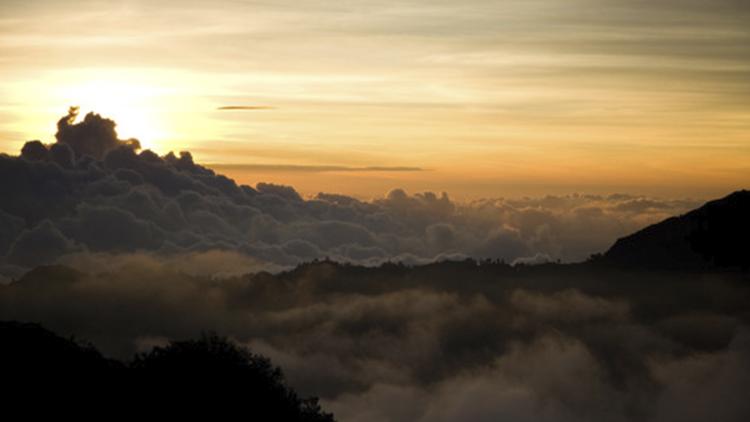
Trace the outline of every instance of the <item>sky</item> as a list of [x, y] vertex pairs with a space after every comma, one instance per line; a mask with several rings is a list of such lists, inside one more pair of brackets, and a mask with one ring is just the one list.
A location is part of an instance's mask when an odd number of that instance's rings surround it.
[[0, 4], [0, 151], [15, 155], [26, 140], [54, 141], [55, 124], [73, 104], [116, 120], [121, 138], [137, 137], [144, 147], [160, 153], [190, 149], [195, 159], [244, 183], [271, 182], [291, 185], [304, 195], [333, 191], [362, 198], [381, 197], [390, 190], [449, 192], [452, 198], [469, 199], [504, 196], [617, 192], [675, 197], [716, 197], [746, 186], [750, 176], [750, 3], [742, 0], [614, 0], [318, 1], [64, 1], [4, 0]]

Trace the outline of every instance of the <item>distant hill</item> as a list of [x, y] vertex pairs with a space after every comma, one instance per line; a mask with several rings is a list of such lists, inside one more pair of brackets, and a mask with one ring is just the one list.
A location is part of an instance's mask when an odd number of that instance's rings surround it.
[[637, 268], [672, 269], [696, 269], [740, 267], [744, 269], [750, 268], [750, 191], [742, 190], [733, 193], [723, 198], [709, 202], [697, 209], [683, 215], [670, 218], [618, 240], [604, 255], [602, 261], [606, 263]]

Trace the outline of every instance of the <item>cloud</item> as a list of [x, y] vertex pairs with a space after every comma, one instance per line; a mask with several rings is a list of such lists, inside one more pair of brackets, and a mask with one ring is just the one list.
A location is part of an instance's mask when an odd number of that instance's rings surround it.
[[522, 290], [517, 290], [510, 296], [510, 304], [523, 314], [533, 316], [533, 320], [542, 321], [577, 322], [592, 319], [619, 320], [626, 320], [629, 311], [627, 303], [610, 302], [601, 298], [595, 298], [582, 294], [576, 290], [567, 290], [545, 295], [532, 293]]
[[[118, 139], [115, 129], [116, 123], [109, 119], [103, 118], [99, 115], [92, 112], [87, 114], [81, 122], [75, 123], [78, 113], [78, 107], [71, 107], [67, 115], [59, 120], [57, 124], [58, 130], [56, 136], [58, 143], [68, 145], [80, 156], [90, 156], [100, 160], [109, 151], [121, 146], [136, 149], [140, 149], [140, 143], [134, 139], [125, 141]], [[40, 144], [25, 144], [24, 149], [33, 146], [37, 154], [41, 152], [39, 148]]]
[[0, 210], [0, 254], [5, 255], [7, 254], [8, 250], [12, 244], [24, 229], [24, 220], [4, 212]]
[[693, 355], [679, 360], [665, 362], [656, 360], [651, 365], [655, 377], [666, 387], [657, 404], [656, 419], [663, 421], [700, 421], [709, 418], [725, 421], [740, 421], [750, 413], [750, 405], [744, 397], [742, 391], [746, 388], [750, 374], [750, 361], [747, 357], [750, 353], [750, 333], [746, 328], [735, 336], [728, 348], [715, 353]]
[[[323, 193], [304, 199], [293, 187], [259, 182], [254, 186], [241, 185], [209, 168], [195, 163], [190, 152], [160, 156], [148, 150], [138, 151], [137, 140], [123, 141], [118, 138], [113, 121], [92, 113], [76, 124], [76, 108], [58, 122], [57, 142], [49, 146], [37, 140], [25, 144], [19, 157], [0, 155], [0, 177], [8, 182], [0, 185], [0, 196], [13, 199], [0, 203], [0, 253], [0, 268], [54, 263], [72, 250], [67, 245], [92, 253], [147, 253], [164, 256], [210, 251], [237, 251], [271, 266], [292, 266], [301, 262], [328, 257], [338, 261], [374, 265], [388, 261], [424, 263], [439, 259], [468, 257], [530, 263], [546, 260], [577, 261], [607, 249], [616, 239], [646, 225], [696, 206], [695, 200], [665, 200], [624, 195], [603, 196], [577, 195], [456, 202], [445, 193], [424, 192], [411, 194], [396, 188], [381, 198], [365, 201], [341, 195]], [[20, 230], [35, 230], [43, 221], [46, 232], [55, 234], [57, 247], [31, 258], [21, 258], [21, 246], [10, 256], [10, 244], [31, 239]], [[364, 167], [306, 166], [294, 168], [300, 171], [360, 172], [365, 171], [417, 171], [421, 169], [402, 167]], [[6, 276], [17, 274], [17, 270], [0, 270]]]
[[[583, 344], [573, 339], [552, 335], [538, 338], [529, 345], [513, 344], [507, 353], [482, 370], [468, 372], [442, 381], [438, 386], [427, 391], [408, 391], [398, 394], [416, 398], [417, 403], [422, 402], [423, 410], [411, 413], [415, 421], [453, 421], [464, 420], [487, 421], [503, 420], [524, 421], [591, 421], [600, 420], [621, 421], [628, 420], [624, 415], [623, 396], [602, 380], [601, 369], [596, 360]], [[368, 400], [377, 401], [372, 407], [392, 414], [361, 418], [345, 411], [344, 415], [352, 417], [356, 420], [407, 420], [402, 417], [395, 419], [386, 403], [389, 398], [388, 389], [381, 386], [369, 392]], [[578, 379], [575, 388], [571, 388], [571, 379]], [[359, 402], [355, 408], [369, 408]]]
[[67, 238], [48, 220], [44, 220], [38, 225], [31, 229], [21, 233], [11, 246], [8, 255], [8, 262], [12, 264], [31, 267], [53, 261], [60, 256], [80, 250], [75, 243]]
[[314, 173], [331, 172], [411, 172], [424, 171], [424, 169], [418, 167], [398, 166], [376, 166], [358, 167], [327, 165], [297, 165], [275, 164], [209, 164], [208, 167], [218, 170], [241, 170], [252, 171], [254, 170], [266, 172], [270, 171], [277, 172], [310, 172]]
[[222, 106], [217, 108], [217, 110], [222, 111], [243, 111], [264, 110], [272, 110], [276, 107], [266, 106], [238, 106]]

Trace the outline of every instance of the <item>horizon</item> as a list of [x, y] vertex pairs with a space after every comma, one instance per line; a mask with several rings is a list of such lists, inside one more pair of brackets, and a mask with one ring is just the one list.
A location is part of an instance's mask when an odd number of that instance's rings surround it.
[[[601, 199], [623, 195], [636, 199], [641, 198], [682, 200], [691, 201], [709, 201], [743, 189], [739, 188], [716, 196], [668, 196], [655, 194], [649, 189], [638, 189], [640, 193], [633, 193], [633, 188], [620, 190], [606, 191], [595, 188], [588, 190], [569, 190], [565, 187], [548, 188], [534, 187], [504, 189], [499, 186], [497, 196], [479, 196], [463, 195], [455, 196], [448, 190], [415, 189], [410, 191], [404, 188], [400, 182], [403, 178], [402, 174], [414, 172], [428, 172], [433, 170], [414, 167], [351, 167], [336, 165], [266, 164], [250, 163], [234, 164], [211, 163], [203, 163], [196, 160], [196, 163], [214, 171], [218, 175], [227, 176], [238, 184], [253, 187], [260, 183], [267, 183], [291, 187], [306, 199], [313, 199], [320, 194], [342, 194], [361, 201], [371, 201], [387, 197], [389, 193], [395, 190], [402, 190], [409, 194], [421, 194], [425, 193], [446, 194], [453, 200], [463, 203], [469, 203], [482, 200], [527, 199], [550, 197], [593, 197]], [[339, 178], [343, 175], [349, 176], [361, 173], [394, 173], [393, 181], [386, 191], [372, 195], [364, 194], [360, 191], [334, 190], [328, 191], [314, 190], [318, 180], [308, 181], [310, 173], [325, 175], [333, 179]], [[189, 153], [193, 156], [193, 152], [185, 149], [175, 149], [160, 153], [147, 147], [138, 146], [137, 153], [151, 151], [162, 157], [172, 154]], [[0, 151], [0, 153], [13, 157], [20, 157], [23, 149], [19, 147], [17, 151]], [[88, 112], [115, 123], [115, 134], [119, 137], [117, 122], [104, 115], [92, 111]], [[76, 117], [72, 122], [77, 125], [83, 121], [77, 107], [72, 106], [68, 109], [76, 108]], [[39, 140], [48, 148], [59, 141], [46, 142]], [[357, 186], [368, 183], [360, 180]], [[504, 195], [503, 192], [510, 192], [512, 195]]]
[[[574, 188], [566, 185], [541, 185], [518, 183], [481, 185], [477, 190], [453, 183], [443, 184], [444, 189], [433, 189], [436, 185], [420, 180], [409, 180], [405, 175], [435, 171], [434, 169], [402, 166], [370, 166], [358, 167], [338, 165], [279, 164], [257, 163], [204, 163], [195, 159], [198, 163], [232, 179], [239, 184], [254, 187], [259, 183], [270, 183], [293, 188], [305, 198], [310, 199], [320, 194], [342, 194], [365, 202], [385, 197], [393, 190], [404, 190], [410, 194], [433, 193], [449, 195], [453, 200], [466, 203], [483, 200], [539, 198], [543, 197], [596, 196], [601, 197], [627, 195], [636, 198], [675, 199], [698, 201], [708, 201], [745, 188], [741, 185], [726, 191], [687, 189], [670, 190], [670, 194], [658, 187], [634, 186], [626, 185], [606, 188], [596, 185], [578, 185]], [[195, 152], [182, 148], [160, 152], [145, 145], [138, 148], [140, 152], [151, 151], [161, 156], [186, 152], [194, 156]], [[79, 112], [79, 106], [69, 106], [77, 110], [77, 115], [73, 122], [79, 124], [83, 115], [91, 113], [109, 120], [113, 119], [95, 111]], [[356, 183], [344, 186], [339, 183], [342, 176], [354, 178]], [[21, 146], [15, 151], [0, 151], [9, 156], [21, 156]], [[39, 140], [48, 147], [56, 142], [36, 137], [32, 140]], [[367, 178], [372, 174], [388, 175], [378, 178]], [[119, 126], [115, 120], [115, 132], [119, 136]], [[326, 186], [331, 190], [321, 190], [319, 186]], [[139, 141], [138, 137], [127, 137]], [[495, 191], [494, 197], [488, 193]]]

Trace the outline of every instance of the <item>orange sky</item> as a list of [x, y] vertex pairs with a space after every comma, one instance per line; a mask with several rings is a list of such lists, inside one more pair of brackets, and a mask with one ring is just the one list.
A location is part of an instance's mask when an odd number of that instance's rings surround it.
[[750, 171], [750, 6], [731, 0], [668, 0], [657, 2], [616, 0], [446, 1], [357, 1], [340, 4], [318, 0], [261, 2], [221, 0], [207, 3], [184, 1], [89, 1], [73, 2], [4, 0], [0, 5], [0, 151], [15, 153], [28, 139], [54, 140], [54, 123], [74, 104], [116, 119], [121, 137], [135, 137], [159, 153], [189, 149], [199, 162], [221, 165], [220, 170], [246, 183], [269, 181], [293, 185], [305, 195], [323, 191], [366, 197], [379, 196], [391, 189], [447, 191], [455, 198], [466, 198], [577, 192], [623, 192], [669, 196], [716, 196], [748, 185]]

